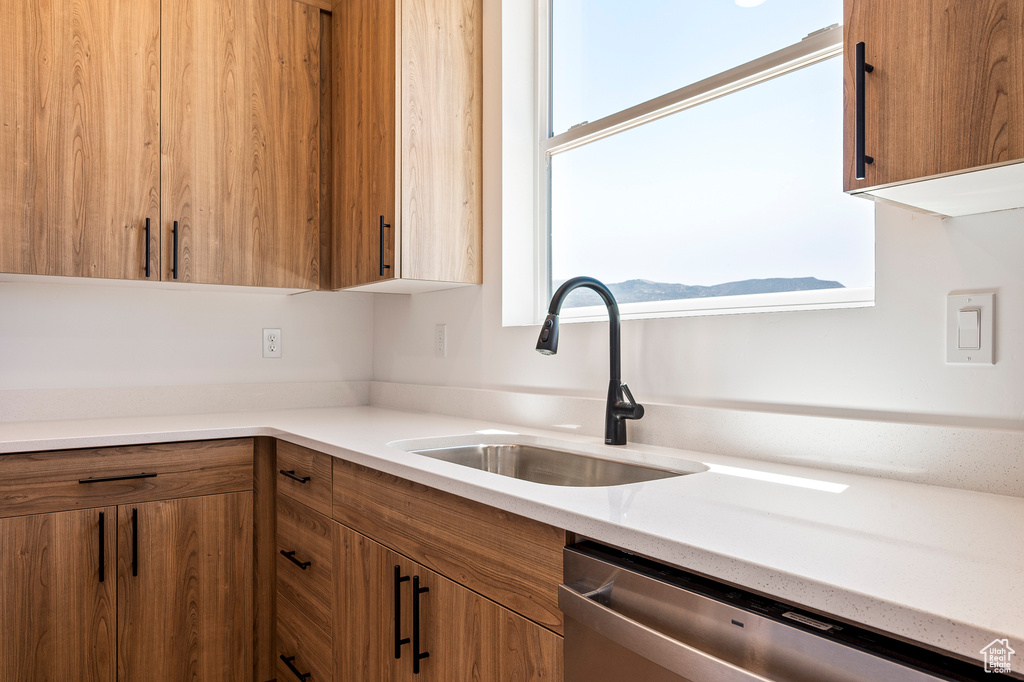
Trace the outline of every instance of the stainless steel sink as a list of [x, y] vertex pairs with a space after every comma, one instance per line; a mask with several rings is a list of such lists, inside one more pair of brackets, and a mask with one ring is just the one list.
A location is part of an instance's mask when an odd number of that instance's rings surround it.
[[531, 445], [513, 444], [479, 444], [414, 450], [413, 453], [505, 476], [548, 485], [585, 487], [610, 486], [654, 480], [683, 475], [697, 471], [670, 471], [632, 464], [606, 460], [569, 452]]

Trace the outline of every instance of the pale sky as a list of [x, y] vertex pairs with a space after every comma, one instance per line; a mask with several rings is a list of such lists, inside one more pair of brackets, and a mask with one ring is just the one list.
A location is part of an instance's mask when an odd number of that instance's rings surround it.
[[[751, 278], [812, 276], [856, 287], [873, 285], [873, 204], [842, 193], [842, 62], [839, 57], [552, 158], [552, 267], [555, 280], [586, 273], [610, 283], [636, 278], [704, 285]], [[755, 8], [741, 8], [732, 0], [554, 0], [553, 118], [556, 133], [585, 119], [590, 121], [801, 40], [808, 33], [841, 20], [841, 0], [767, 0]]]

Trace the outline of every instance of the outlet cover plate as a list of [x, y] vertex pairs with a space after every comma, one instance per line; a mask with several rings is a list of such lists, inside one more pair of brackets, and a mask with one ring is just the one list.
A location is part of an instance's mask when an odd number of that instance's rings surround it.
[[281, 329], [273, 329], [263, 328], [263, 358], [282, 358], [281, 345]]

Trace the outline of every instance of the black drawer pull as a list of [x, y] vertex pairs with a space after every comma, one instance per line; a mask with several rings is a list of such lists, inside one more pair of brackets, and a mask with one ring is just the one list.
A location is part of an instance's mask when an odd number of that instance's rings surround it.
[[132, 573], [133, 577], [138, 577], [138, 517], [137, 508], [133, 508], [132, 511]]
[[289, 551], [281, 550], [280, 554], [284, 556], [304, 571], [313, 564], [309, 561], [302, 562], [295, 558], [296, 551]]
[[99, 512], [99, 582], [102, 583], [105, 581], [105, 516], [104, 512]]
[[150, 238], [151, 234], [151, 219], [147, 217], [146, 219], [145, 232], [145, 238], [146, 242], [145, 249], [145, 277], [150, 279], [151, 273], [151, 268], [150, 264], [151, 254]]
[[284, 470], [280, 470], [280, 474], [285, 476], [298, 482], [304, 484], [310, 481], [311, 477], [307, 476], [301, 477], [295, 474], [295, 470]]
[[154, 478], [159, 475], [156, 473], [141, 473], [137, 474], [133, 474], [116, 476], [102, 477], [92, 477], [79, 480], [79, 484], [97, 483], [104, 482], [112, 482], [137, 479]]
[[303, 682], [312, 676], [312, 673], [302, 673], [296, 668], [292, 662], [295, 660], [295, 656], [286, 656], [281, 653], [280, 658], [294, 675]]
[[429, 587], [420, 587], [420, 580], [418, 576], [414, 576], [413, 582], [413, 674], [419, 674], [420, 670], [420, 660], [428, 658], [430, 654], [420, 650], [420, 595], [429, 591]]
[[395, 564], [394, 569], [394, 631], [395, 659], [401, 659], [401, 647], [406, 644], [410, 644], [410, 638], [401, 638], [401, 592], [400, 587], [402, 583], [410, 580], [410, 576], [401, 576], [401, 567]]
[[172, 275], [173, 279], [178, 279], [178, 221], [173, 221], [172, 234], [173, 239], [172, 266]]
[[855, 46], [855, 179], [861, 180], [866, 178], [866, 164], [872, 164], [875, 159], [865, 154], [865, 134], [866, 130], [865, 119], [865, 74], [873, 71], [873, 66], [866, 63], [865, 48], [865, 42], [859, 42]]
[[391, 265], [385, 264], [385, 237], [384, 230], [391, 227], [391, 225], [385, 223], [385, 219], [382, 214], [380, 217], [380, 271], [379, 273], [382, 278], [385, 274], [385, 270], [390, 269]]

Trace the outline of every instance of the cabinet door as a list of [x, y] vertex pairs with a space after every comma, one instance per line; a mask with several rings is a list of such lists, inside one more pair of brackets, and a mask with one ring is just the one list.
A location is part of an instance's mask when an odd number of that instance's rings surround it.
[[[335, 590], [335, 673], [338, 680], [388, 680], [449, 682], [475, 679], [499, 681], [562, 680], [562, 637], [538, 625], [342, 525], [335, 523], [335, 565], [338, 569]], [[415, 646], [421, 654], [429, 654], [419, 660], [419, 673], [414, 672]]]
[[396, 78], [396, 0], [345, 0], [336, 4], [332, 18], [335, 121], [332, 130], [335, 151], [333, 272], [334, 288], [356, 286], [399, 276], [395, 245], [401, 219], [396, 210]]
[[0, 186], [0, 272], [128, 279], [146, 278], [146, 219], [151, 220], [150, 278], [159, 278], [159, 168], [160, 114], [159, 110], [160, 56], [159, 0], [72, 0], [22, 0], [0, 2]]
[[[845, 92], [845, 190], [853, 191], [1016, 160], [1024, 157], [1024, 84], [1018, 76], [1024, 69], [1024, 3], [1001, 0], [904, 0], [896, 4], [885, 0], [846, 0], [844, 26]], [[854, 180], [855, 73], [854, 45], [864, 41], [866, 62], [875, 68], [865, 76], [865, 152], [875, 160], [866, 167], [866, 179]]]
[[253, 668], [252, 571], [252, 494], [234, 493], [118, 507], [118, 675], [120, 680], [175, 681], [186, 679], [241, 681], [251, 678]]
[[[161, 97], [165, 128], [162, 144], [163, 279], [188, 282], [315, 289], [319, 281], [319, 122], [320, 111], [319, 10], [291, 0], [165, 0], [162, 4], [162, 59], [164, 74]], [[177, 249], [172, 231], [177, 221]]]
[[115, 535], [116, 509], [112, 507], [0, 519], [0, 633], [0, 680], [113, 682], [115, 678]]
[[[412, 681], [492, 680], [503, 682], [562, 680], [562, 637], [518, 615], [450, 580], [398, 554], [388, 552], [385, 562], [401, 566], [402, 574], [412, 576], [403, 591], [403, 597], [409, 600], [410, 623], [405, 630], [413, 641], [408, 651], [398, 663], [398, 679]], [[419, 652], [429, 654], [419, 662], [419, 674], [414, 673], [413, 660], [418, 638]], [[419, 613], [418, 624], [414, 622], [417, 609]]]
[[332, 614], [333, 618], [334, 677], [341, 682], [355, 682], [368, 680], [387, 682], [395, 679], [394, 656], [394, 591], [388, 577], [387, 557], [390, 553], [381, 545], [337, 522], [331, 522], [334, 575]]

